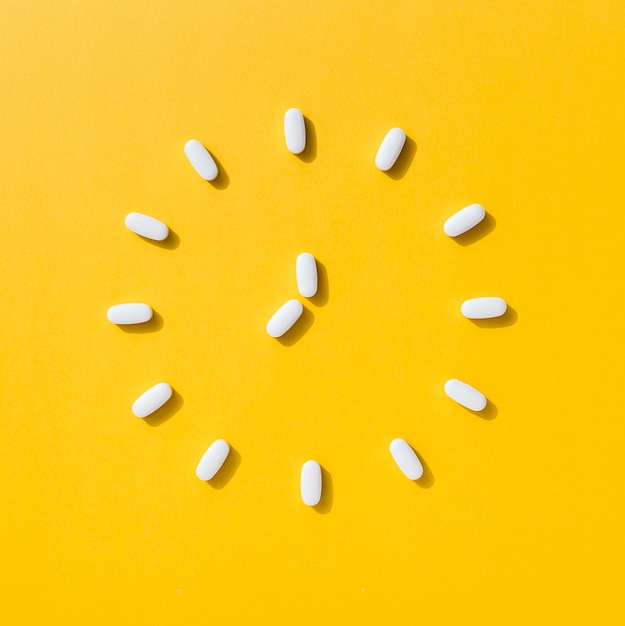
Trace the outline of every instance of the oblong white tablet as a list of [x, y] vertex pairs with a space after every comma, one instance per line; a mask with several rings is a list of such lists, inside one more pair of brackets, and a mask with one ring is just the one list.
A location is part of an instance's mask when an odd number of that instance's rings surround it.
[[305, 149], [306, 143], [306, 133], [304, 117], [301, 111], [296, 108], [292, 108], [286, 111], [284, 118], [284, 129], [286, 144], [289, 151], [294, 154], [300, 154]]
[[308, 460], [302, 465], [300, 486], [301, 488], [301, 496], [304, 503], [309, 506], [314, 506], [318, 504], [321, 498], [322, 490], [322, 477], [320, 464], [313, 460]]
[[189, 140], [184, 147], [184, 151], [189, 161], [200, 177], [208, 181], [214, 180], [218, 175], [218, 168], [213, 158], [206, 148], [198, 140]]
[[376, 166], [382, 171], [387, 171], [394, 165], [402, 150], [406, 139], [406, 134], [401, 128], [392, 128], [386, 135], [381, 144], [376, 155], [375, 162]]
[[297, 300], [291, 299], [279, 308], [269, 321], [266, 327], [267, 333], [274, 338], [280, 337], [290, 329], [300, 317], [303, 311], [303, 305]]
[[196, 471], [196, 475], [200, 480], [205, 481], [212, 479], [222, 466], [226, 459], [230, 451], [230, 446], [224, 439], [218, 439], [211, 444], [202, 457], [197, 466]]
[[464, 301], [461, 306], [461, 312], [466, 318], [473, 319], [484, 319], [502, 316], [507, 311], [507, 304], [505, 300], [499, 297], [480, 297]]
[[444, 232], [451, 237], [455, 237], [464, 233], [474, 227], [484, 219], [485, 215], [485, 211], [482, 205], [478, 204], [472, 204], [457, 212], [445, 221], [444, 226]]
[[317, 271], [317, 267], [315, 259], [313, 255], [309, 253], [302, 253], [297, 257], [296, 264], [296, 277], [298, 290], [301, 295], [309, 298], [315, 295], [317, 291], [318, 280]]
[[445, 383], [444, 388], [445, 393], [453, 400], [464, 407], [474, 411], [480, 411], [484, 409], [487, 403], [486, 397], [476, 389], [465, 383], [456, 379], [450, 379]]
[[125, 226], [131, 231], [143, 237], [158, 241], [161, 241], [167, 238], [169, 234], [169, 229], [166, 224], [154, 218], [147, 215], [135, 212], [130, 212], [125, 219]]
[[112, 323], [122, 325], [143, 323], [149, 321], [153, 315], [153, 310], [149, 305], [141, 303], [126, 303], [112, 306], [108, 309], [107, 316], [108, 320]]
[[162, 381], [146, 391], [133, 403], [132, 408], [133, 413], [138, 417], [143, 418], [149, 415], [161, 407], [171, 398], [173, 391], [170, 385]]
[[417, 455], [410, 445], [405, 440], [400, 438], [395, 438], [390, 444], [390, 452], [397, 465], [407, 478], [411, 480], [417, 480], [423, 475], [423, 467]]

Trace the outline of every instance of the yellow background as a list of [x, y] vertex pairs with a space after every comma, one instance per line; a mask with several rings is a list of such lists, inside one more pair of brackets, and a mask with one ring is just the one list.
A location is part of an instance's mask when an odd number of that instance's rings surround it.
[[[395, 620], [427, 624], [623, 623], [623, 226], [625, 3], [613, 1], [286, 2], [67, 2], [3, 0], [0, 9], [0, 209], [2, 213], [0, 344], [2, 518], [0, 615], [4, 624], [386, 624]], [[278, 342], [264, 332], [267, 319], [288, 298], [296, 297], [295, 257], [308, 250], [323, 264], [323, 288], [290, 341]], [[502, 324], [478, 326], [459, 315], [460, 302], [479, 295], [502, 295], [514, 310]], [[298, 106], [313, 125], [315, 144], [301, 160], [286, 151], [282, 128], [284, 111]], [[444, 219], [470, 202], [482, 202], [490, 216], [476, 235], [458, 243], [442, 234]], [[391, 126], [403, 126], [412, 142], [393, 176], [380, 173], [372, 163], [380, 141]], [[147, 301], [159, 314], [144, 332], [126, 332], [105, 319], [110, 304]], [[195, 465], [208, 445], [223, 436], [236, 450], [214, 487], [195, 478]], [[162, 379], [172, 384], [177, 396], [159, 416], [139, 421], [129, 410], [136, 396]], [[492, 404], [484, 418], [446, 399], [441, 387], [448, 377], [464, 379], [486, 393]], [[192, 137], [204, 142], [226, 172], [214, 186], [199, 179], [185, 158], [182, 145]], [[124, 229], [124, 216], [134, 210], [163, 219], [175, 233], [167, 246], [151, 244]], [[299, 493], [299, 467], [309, 457], [324, 465], [327, 489], [318, 511], [302, 505]], [[396, 436], [407, 438], [427, 465], [426, 477], [416, 484], [403, 478], [387, 451]]]

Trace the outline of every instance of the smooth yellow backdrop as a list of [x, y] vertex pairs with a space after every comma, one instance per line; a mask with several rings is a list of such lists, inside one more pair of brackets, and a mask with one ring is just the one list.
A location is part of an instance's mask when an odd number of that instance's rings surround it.
[[[379, 2], [38, 1], [4, 0], [0, 6], [0, 201], [2, 236], [0, 304], [2, 487], [0, 613], [3, 624], [528, 624], [623, 624], [623, 270], [625, 103], [625, 4], [616, 0]], [[311, 251], [322, 265], [323, 288], [289, 341], [268, 338], [264, 324], [283, 301], [296, 296], [295, 257]], [[458, 313], [464, 298], [501, 294], [514, 310], [502, 324], [473, 324]], [[379, 142], [390, 127], [402, 126], [412, 141], [392, 177], [377, 171], [373, 162]], [[442, 224], [456, 209], [482, 202], [490, 216], [477, 233], [458, 243], [442, 234]], [[159, 315], [144, 331], [126, 332], [105, 319], [110, 304], [147, 301]], [[309, 118], [312, 145], [302, 160], [286, 152], [282, 114], [295, 105]], [[226, 438], [236, 450], [213, 487], [195, 478], [195, 465], [215, 438]], [[160, 415], [141, 421], [129, 410], [136, 396], [162, 379], [172, 384], [177, 396]], [[491, 403], [485, 417], [466, 411], [443, 395], [443, 382], [457, 376], [484, 391]], [[151, 244], [124, 229], [124, 216], [134, 210], [165, 220], [174, 233], [166, 246]], [[389, 441], [398, 436], [409, 440], [427, 465], [425, 478], [414, 484], [402, 476], [388, 453]], [[191, 137], [201, 140], [218, 159], [223, 173], [215, 186], [201, 180], [186, 161], [182, 146]], [[299, 470], [308, 457], [321, 462], [327, 487], [322, 506], [311, 510], [299, 500]]]

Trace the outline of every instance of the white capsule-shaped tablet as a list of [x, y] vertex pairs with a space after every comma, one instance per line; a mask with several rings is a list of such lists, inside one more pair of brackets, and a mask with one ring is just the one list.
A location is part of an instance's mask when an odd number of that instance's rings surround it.
[[445, 221], [444, 226], [444, 231], [448, 236], [453, 237], [459, 236], [474, 227], [484, 219], [485, 215], [485, 211], [482, 205], [478, 204], [472, 204], [457, 212]]
[[292, 108], [286, 111], [284, 118], [284, 129], [286, 144], [289, 151], [294, 154], [300, 154], [305, 149], [306, 143], [306, 136], [305, 121], [302, 112], [296, 108]]
[[212, 181], [218, 177], [218, 168], [213, 158], [206, 148], [198, 140], [189, 140], [184, 147], [184, 151], [189, 161], [200, 177], [208, 181]]
[[376, 166], [382, 171], [387, 171], [392, 168], [399, 156], [406, 140], [406, 134], [401, 128], [392, 128], [386, 135], [381, 144], [376, 155], [375, 162]]
[[314, 506], [318, 504], [321, 498], [322, 492], [322, 476], [320, 464], [313, 460], [308, 460], [302, 465], [300, 486], [301, 490], [301, 496], [304, 503], [309, 506]]
[[417, 480], [423, 475], [423, 467], [417, 455], [410, 445], [405, 440], [400, 438], [395, 438], [390, 444], [390, 452], [397, 465], [407, 478], [411, 480]]
[[202, 457], [197, 466], [196, 471], [196, 475], [200, 480], [205, 481], [212, 479], [222, 466], [226, 459], [230, 451], [230, 446], [224, 439], [218, 439], [211, 444]]
[[143, 237], [157, 241], [161, 241], [167, 238], [169, 234], [169, 229], [166, 224], [150, 216], [136, 212], [132, 212], [127, 215], [125, 219], [125, 226], [131, 231]]
[[149, 305], [141, 303], [126, 303], [112, 306], [108, 309], [107, 316], [108, 320], [112, 323], [122, 325], [143, 323], [149, 321], [153, 315], [153, 310]]
[[303, 305], [295, 299], [291, 299], [281, 306], [271, 318], [267, 324], [266, 329], [268, 334], [275, 338], [280, 337], [290, 329], [300, 317], [303, 311]]
[[297, 257], [296, 264], [296, 276], [298, 291], [304, 297], [310, 298], [316, 294], [318, 282], [317, 267], [315, 259], [313, 255], [309, 253], [302, 253]]
[[445, 393], [453, 400], [464, 407], [473, 411], [480, 411], [484, 409], [487, 403], [486, 397], [476, 389], [465, 383], [456, 379], [450, 379], [445, 383], [444, 388]]
[[171, 398], [173, 391], [170, 385], [162, 381], [146, 391], [133, 403], [132, 408], [133, 413], [138, 417], [143, 418], [154, 412], [162, 406]]
[[467, 319], [485, 319], [498, 317], [504, 315], [507, 309], [507, 304], [505, 300], [499, 297], [480, 297], [464, 301], [461, 306], [461, 312]]

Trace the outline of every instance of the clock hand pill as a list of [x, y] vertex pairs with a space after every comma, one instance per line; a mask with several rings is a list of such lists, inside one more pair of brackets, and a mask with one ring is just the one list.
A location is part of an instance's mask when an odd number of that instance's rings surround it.
[[166, 224], [150, 216], [136, 212], [132, 212], [127, 215], [125, 219], [125, 226], [131, 231], [139, 235], [152, 240], [161, 241], [167, 238], [169, 234], [169, 230]]
[[445, 382], [444, 389], [445, 393], [453, 400], [464, 407], [474, 411], [480, 411], [484, 409], [487, 403], [486, 397], [480, 392], [466, 383], [456, 379], [451, 379]]
[[444, 226], [444, 231], [448, 236], [453, 237], [459, 236], [474, 227], [484, 219], [485, 215], [485, 209], [479, 204], [472, 204], [457, 212], [445, 221]]
[[184, 147], [184, 151], [189, 161], [200, 177], [208, 181], [212, 181], [218, 177], [218, 168], [213, 158], [206, 148], [198, 140], [189, 140]]
[[297, 257], [296, 264], [296, 277], [298, 290], [301, 295], [308, 298], [312, 297], [316, 294], [318, 281], [316, 262], [314, 256], [309, 253], [302, 253]]
[[306, 144], [306, 133], [304, 117], [301, 111], [296, 108], [292, 108], [286, 111], [284, 118], [284, 131], [287, 148], [292, 153], [297, 155], [304, 151]]
[[461, 306], [461, 312], [467, 319], [487, 319], [501, 316], [507, 311], [507, 305], [505, 300], [499, 297], [480, 297], [464, 301]]
[[386, 135], [381, 144], [376, 155], [375, 162], [376, 166], [382, 171], [387, 171], [392, 168], [400, 154], [404, 145], [406, 138], [405, 132], [399, 128], [392, 128]]
[[271, 318], [267, 324], [266, 329], [268, 334], [275, 338], [280, 337], [290, 329], [300, 317], [303, 311], [303, 306], [298, 300], [292, 299], [281, 306]]
[[302, 465], [300, 486], [301, 490], [301, 496], [304, 503], [309, 506], [314, 506], [318, 504], [321, 498], [322, 490], [322, 477], [320, 465], [315, 460], [308, 460]]
[[423, 475], [423, 467], [417, 455], [410, 445], [405, 440], [400, 438], [395, 438], [390, 444], [390, 452], [397, 465], [407, 478], [411, 480], [417, 480]]
[[224, 439], [218, 439], [212, 443], [203, 455], [198, 464], [196, 470], [196, 475], [200, 480], [207, 481], [213, 478], [222, 466], [229, 454], [230, 448], [229, 444]]
[[153, 315], [153, 310], [149, 305], [141, 303], [126, 303], [112, 306], [108, 309], [107, 316], [108, 320], [112, 323], [122, 325], [143, 323], [149, 321]]
[[170, 385], [164, 382], [161, 382], [152, 387], [145, 392], [133, 403], [132, 408], [133, 413], [138, 417], [143, 418], [154, 412], [162, 406], [171, 398], [173, 391]]

